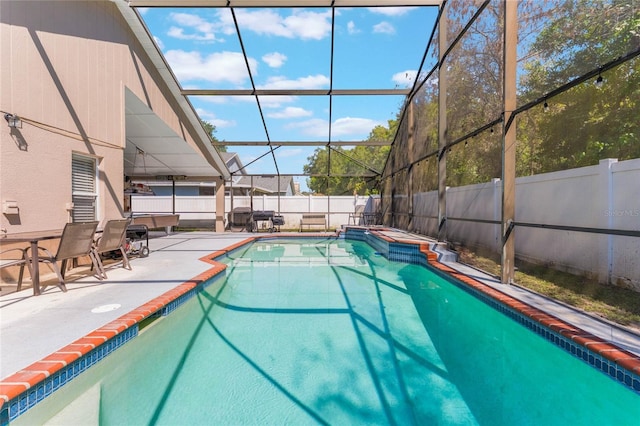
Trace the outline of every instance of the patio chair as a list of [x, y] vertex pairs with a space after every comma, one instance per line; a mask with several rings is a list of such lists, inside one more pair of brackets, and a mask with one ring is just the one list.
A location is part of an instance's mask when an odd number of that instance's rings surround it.
[[364, 217], [364, 213], [365, 205], [356, 205], [355, 208], [354, 212], [349, 214], [348, 224], [351, 224], [352, 219], [353, 221], [353, 225], [358, 225], [362, 223]]
[[[17, 291], [21, 290], [25, 264], [28, 268], [29, 266], [27, 262], [26, 249], [20, 248], [12, 248], [0, 252], [0, 269], [2, 268], [14, 266], [20, 266], [19, 276], [17, 283]], [[7, 253], [11, 253], [11, 255], [7, 255]]]
[[124, 247], [124, 242], [127, 229], [132, 220], [130, 219], [121, 219], [109, 220], [106, 224], [102, 233], [94, 242], [93, 247], [91, 252], [97, 268], [97, 275], [99, 279], [106, 279], [107, 277], [105, 269], [101, 259], [101, 255], [108, 252], [119, 250], [122, 256], [122, 266], [127, 269], [132, 269]]
[[[63, 292], [67, 291], [65, 284], [64, 277], [68, 260], [84, 256], [89, 256], [94, 267], [98, 269], [95, 264], [95, 260], [91, 253], [93, 241], [98, 222], [89, 222], [67, 223], [64, 228], [56, 254], [54, 255], [47, 249], [42, 247], [38, 247], [38, 262], [48, 263], [56, 273], [58, 278], [58, 286]], [[29, 262], [33, 262], [33, 254], [29, 253], [30, 249], [27, 249], [26, 255]], [[61, 266], [56, 265], [60, 260]], [[33, 265], [33, 267], [38, 267], [38, 265]]]

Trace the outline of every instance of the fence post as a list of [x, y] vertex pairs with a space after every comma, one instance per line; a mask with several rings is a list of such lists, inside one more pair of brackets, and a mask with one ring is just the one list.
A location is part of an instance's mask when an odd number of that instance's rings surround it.
[[[617, 163], [618, 159], [604, 159], [599, 162], [598, 169], [596, 194], [595, 198], [596, 202], [595, 210], [598, 216], [597, 221], [597, 227], [609, 229], [613, 229], [613, 184], [612, 167], [614, 163]], [[600, 256], [600, 264], [598, 270], [598, 282], [611, 284], [613, 261], [613, 235], [602, 235], [599, 239], [600, 243], [598, 252], [605, 254]]]
[[[502, 192], [502, 186], [500, 178], [493, 178], [491, 182], [493, 187], [493, 215], [492, 220], [499, 221], [501, 220]], [[500, 225], [494, 225], [494, 242], [493, 249], [498, 255], [501, 251], [501, 229]]]

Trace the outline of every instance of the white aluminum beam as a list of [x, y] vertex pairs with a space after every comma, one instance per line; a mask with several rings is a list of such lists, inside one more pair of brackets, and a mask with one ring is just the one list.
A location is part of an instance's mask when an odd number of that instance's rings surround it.
[[237, 141], [233, 142], [225, 141], [219, 142], [216, 144], [227, 146], [306, 146], [328, 146], [326, 145], [335, 146], [391, 146], [391, 141], [369, 141], [365, 140], [363, 141], [300, 141], [273, 141], [270, 143], [266, 141]]
[[180, 92], [185, 96], [251, 96], [255, 95], [260, 96], [325, 96], [329, 95], [340, 96], [392, 95], [405, 96], [409, 94], [411, 89], [408, 88], [404, 89], [335, 89], [331, 90], [327, 89], [230, 89], [185, 89]]
[[221, 0], [129, 0], [129, 5], [133, 7], [258, 7], [262, 8], [275, 7], [370, 7], [391, 6], [395, 7], [410, 6], [440, 6], [442, 0], [330, 0]]

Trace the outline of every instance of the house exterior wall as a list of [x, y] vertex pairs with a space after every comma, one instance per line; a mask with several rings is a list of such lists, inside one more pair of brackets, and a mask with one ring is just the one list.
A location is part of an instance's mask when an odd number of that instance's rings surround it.
[[99, 169], [97, 220], [104, 220], [123, 216], [123, 150], [126, 142], [124, 89], [128, 88], [146, 104], [169, 126], [194, 146], [195, 130], [181, 113], [178, 105], [115, 4], [110, 1], [2, 1], [0, 7], [0, 111], [19, 115], [23, 120], [22, 129], [10, 129], [3, 120], [0, 124], [0, 200], [18, 201], [19, 215], [0, 215], [2, 232], [19, 232], [61, 228], [71, 217], [66, 205], [72, 201], [71, 180], [71, 161], [73, 152], [98, 158]]

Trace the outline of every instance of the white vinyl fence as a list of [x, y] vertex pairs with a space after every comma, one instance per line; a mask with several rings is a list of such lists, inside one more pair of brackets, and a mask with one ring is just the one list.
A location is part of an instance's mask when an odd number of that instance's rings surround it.
[[[640, 231], [640, 159], [619, 162], [608, 158], [593, 166], [525, 177], [516, 179], [516, 222], [533, 224], [632, 231]], [[516, 226], [514, 233], [517, 258], [596, 278], [601, 281], [640, 289], [640, 238], [636, 237], [521, 226]], [[501, 249], [500, 225], [490, 222], [499, 222], [501, 218], [501, 180], [497, 179], [487, 183], [447, 189], [447, 240], [470, 246], [478, 246], [500, 253]], [[255, 197], [233, 197], [233, 207], [250, 207], [253, 201], [253, 210], [272, 210], [283, 215], [285, 222], [284, 229], [298, 229], [302, 213], [326, 213], [331, 230], [347, 224], [356, 204], [367, 204], [366, 212], [373, 211], [374, 198], [346, 196], [340, 197], [293, 196], [289, 197], [259, 196]], [[413, 194], [413, 217], [410, 231], [437, 236], [438, 195], [436, 191]], [[180, 224], [203, 223], [212, 226], [215, 216], [215, 197], [175, 197], [175, 213], [180, 213]], [[155, 197], [136, 196], [131, 198], [133, 213], [169, 213], [173, 211], [173, 197]], [[232, 207], [228, 196], [225, 202], [225, 220]]]
[[[299, 229], [302, 213], [323, 213], [327, 215], [328, 229], [335, 229], [349, 223], [349, 215], [355, 211], [355, 204], [368, 205], [366, 211], [372, 209], [370, 200], [368, 196], [285, 196], [233, 196], [233, 204], [230, 196], [226, 196], [225, 201], [225, 221], [228, 221], [228, 213], [237, 207], [252, 207], [252, 211], [272, 210], [277, 214], [283, 215], [284, 221], [283, 229]], [[160, 214], [175, 213], [180, 215], [180, 226], [213, 226], [215, 222], [215, 196], [178, 196], [174, 197], [170, 196], [132, 196], [131, 200], [132, 212], [136, 214]]]
[[[630, 231], [640, 231], [640, 159], [619, 162], [614, 159], [606, 159], [593, 166], [525, 177], [516, 179], [516, 222], [520, 223]], [[640, 290], [640, 237], [603, 234], [523, 226], [516, 226], [514, 233], [517, 258], [592, 277], [604, 282], [633, 287]], [[496, 179], [488, 183], [447, 189], [446, 199], [447, 211], [447, 240], [470, 246], [478, 246], [501, 253], [500, 225], [472, 220], [501, 221], [501, 180]], [[437, 191], [414, 194], [414, 231], [437, 236]]]

